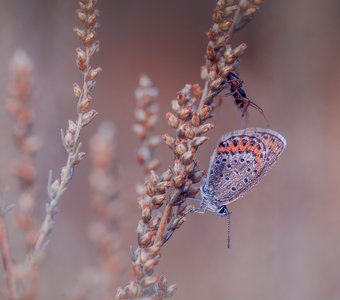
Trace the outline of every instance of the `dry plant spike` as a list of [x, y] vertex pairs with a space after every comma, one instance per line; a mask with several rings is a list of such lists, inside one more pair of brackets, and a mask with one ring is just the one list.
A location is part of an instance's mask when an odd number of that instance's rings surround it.
[[0, 248], [2, 260], [5, 272], [6, 279], [7, 285], [7, 289], [9, 300], [17, 300], [18, 298], [18, 292], [17, 292], [14, 267], [12, 263], [12, 260], [10, 252], [9, 244], [8, 240], [7, 229], [5, 221], [6, 212], [8, 212], [8, 209], [1, 209], [0, 214]]
[[133, 127], [133, 129], [141, 142], [141, 145], [137, 152], [136, 158], [138, 163], [143, 167], [145, 174], [149, 174], [149, 172], [158, 168], [161, 162], [155, 157], [155, 148], [159, 146], [161, 142], [160, 136], [153, 135], [151, 134], [158, 120], [159, 105], [156, 101], [158, 95], [158, 91], [152, 84], [150, 78], [145, 75], [141, 75], [139, 82], [139, 85], [135, 92], [136, 103], [135, 116], [136, 122]]
[[[116, 130], [114, 124], [110, 122], [102, 122], [97, 131], [91, 138], [89, 144], [89, 151], [91, 163], [91, 171], [89, 175], [89, 182], [91, 190], [91, 206], [96, 216], [96, 220], [91, 223], [88, 229], [88, 235], [90, 240], [94, 243], [100, 266], [83, 271], [78, 284], [73, 292], [72, 299], [88, 299], [90, 294], [93, 298], [102, 299], [108, 298], [112, 291], [117, 280], [117, 276], [123, 265], [124, 258], [124, 254], [122, 250], [119, 224], [121, 220], [123, 210], [121, 201], [119, 201], [119, 189], [117, 181], [118, 174], [117, 165], [118, 158], [117, 151]], [[93, 282], [92, 278], [96, 278]]]
[[16, 217], [16, 222], [19, 228], [24, 232], [27, 251], [30, 251], [33, 247], [37, 228], [34, 219], [33, 213], [36, 203], [35, 184], [37, 171], [34, 162], [35, 155], [40, 146], [40, 141], [38, 137], [33, 134], [33, 129], [34, 115], [30, 106], [30, 100], [32, 92], [32, 77], [33, 63], [24, 51], [18, 49], [10, 62], [10, 90], [11, 96], [6, 102], [6, 108], [12, 117], [14, 121], [12, 133], [14, 141], [19, 151], [19, 157], [16, 162], [14, 168], [14, 175], [18, 178], [20, 186], [20, 194], [18, 198], [18, 213]]
[[99, 49], [99, 43], [96, 39], [96, 29], [98, 26], [97, 20], [99, 13], [96, 8], [97, 0], [82, 0], [78, 2], [80, 8], [76, 11], [78, 19], [85, 25], [84, 29], [74, 28], [76, 34], [81, 40], [83, 45], [83, 49], [79, 48], [76, 49], [76, 66], [83, 75], [82, 89], [76, 82], [73, 86], [74, 95], [77, 102], [77, 121], [69, 120], [66, 131], [61, 130], [62, 142], [68, 155], [66, 163], [61, 169], [60, 177], [52, 181], [52, 171], [49, 175], [48, 190], [49, 201], [46, 208], [46, 216], [38, 232], [33, 252], [30, 257], [30, 263], [34, 262], [35, 258], [41, 253], [46, 245], [49, 235], [53, 227], [55, 214], [59, 211], [57, 207], [61, 198], [72, 178], [75, 166], [81, 162], [86, 153], [80, 151], [81, 146], [80, 135], [82, 128], [90, 123], [95, 117], [97, 113], [94, 109], [90, 109], [90, 104], [93, 99], [93, 91], [95, 84], [95, 79], [100, 72], [102, 68], [91, 68], [90, 60]]
[[197, 84], [188, 84], [180, 91], [172, 102], [172, 112], [168, 112], [166, 116], [169, 126], [175, 129], [176, 133], [174, 137], [167, 134], [163, 135], [163, 139], [172, 151], [175, 157], [174, 163], [164, 172], [159, 177], [155, 172], [151, 172], [151, 176], [146, 183], [145, 197], [140, 197], [139, 204], [142, 212], [142, 216], [137, 227], [138, 248], [131, 250], [132, 260], [132, 268], [135, 279], [126, 286], [117, 290], [116, 299], [162, 299], [171, 297], [177, 286], [169, 284], [164, 276], [154, 276], [155, 266], [159, 263], [161, 248], [171, 237], [175, 230], [179, 228], [185, 221], [185, 215], [193, 208], [185, 202], [189, 198], [196, 198], [200, 188], [195, 185], [201, 181], [201, 174], [194, 160], [194, 156], [199, 147], [208, 140], [206, 133], [214, 127], [209, 121], [213, 116], [212, 112], [216, 106], [213, 100], [220, 90], [222, 84], [229, 73], [237, 67], [238, 57], [242, 55], [246, 48], [245, 44], [232, 48], [230, 39], [240, 21], [251, 15], [250, 11], [257, 10], [260, 1], [245, 1], [219, 0], [213, 14], [213, 25], [208, 34], [209, 40], [206, 53], [206, 62], [201, 71], [201, 76], [205, 84], [203, 89]]

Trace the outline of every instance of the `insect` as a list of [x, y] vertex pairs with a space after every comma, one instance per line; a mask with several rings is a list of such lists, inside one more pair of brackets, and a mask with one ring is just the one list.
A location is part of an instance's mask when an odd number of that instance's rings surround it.
[[226, 86], [229, 86], [229, 93], [228, 94], [233, 96], [235, 105], [240, 109], [242, 113], [242, 117], [246, 116], [247, 111], [248, 107], [252, 107], [259, 111], [262, 116], [266, 122], [268, 127], [269, 126], [269, 122], [264, 113], [263, 109], [259, 106], [247, 96], [247, 94], [245, 90], [242, 86], [243, 86], [243, 80], [241, 80], [237, 73], [233, 72], [230, 72], [222, 82], [219, 89], [216, 91], [214, 96], [218, 95]]
[[[230, 212], [228, 211], [227, 206], [241, 197], [252, 187], [258, 183], [261, 179], [271, 168], [283, 151], [286, 146], [286, 140], [282, 135], [270, 129], [252, 128], [248, 128], [243, 130], [239, 130], [228, 133], [221, 138], [217, 147], [212, 154], [208, 171], [206, 176], [200, 189], [201, 193], [201, 204], [194, 212], [203, 213], [207, 211], [213, 212], [220, 216], [229, 216]], [[229, 246], [229, 236], [228, 234], [228, 248]], [[230, 230], [228, 225], [228, 232]]]

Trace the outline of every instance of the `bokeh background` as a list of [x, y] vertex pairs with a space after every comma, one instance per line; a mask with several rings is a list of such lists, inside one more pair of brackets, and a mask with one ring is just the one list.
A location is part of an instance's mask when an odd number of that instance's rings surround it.
[[[336, 0], [296, 0], [292, 1], [266, 1], [251, 23], [235, 36], [234, 45], [245, 41], [249, 47], [242, 59], [239, 70], [248, 93], [265, 111], [272, 128], [280, 132], [288, 141], [287, 149], [273, 169], [263, 181], [243, 198], [229, 206], [232, 213], [232, 249], [226, 249], [226, 220], [210, 213], [192, 216], [163, 249], [161, 262], [157, 270], [179, 286], [173, 299], [254, 299], [299, 300], [340, 299], [340, 186], [339, 182], [340, 122], [340, 56], [340, 2]], [[101, 27], [98, 34], [102, 49], [93, 62], [104, 69], [97, 82], [94, 106], [101, 114], [96, 121], [84, 130], [82, 138], [85, 144], [102, 120], [111, 120], [116, 124], [118, 140], [120, 195], [125, 211], [120, 226], [126, 254], [126, 271], [118, 276], [116, 286], [126, 284], [131, 275], [128, 257], [129, 245], [136, 245], [135, 229], [139, 216], [133, 185], [143, 179], [142, 171], [135, 162], [135, 152], [138, 146], [138, 141], [131, 129], [134, 119], [134, 91], [141, 73], [148, 74], [160, 91], [161, 114], [156, 133], [172, 133], [163, 116], [170, 109], [170, 101], [185, 84], [200, 82], [199, 72], [206, 45], [205, 33], [211, 24], [211, 13], [216, 2], [212, 0], [134, 1], [99, 0]], [[15, 50], [22, 47], [35, 62], [35, 90], [33, 102], [37, 115], [36, 131], [44, 141], [37, 158], [39, 174], [37, 219], [42, 220], [47, 199], [46, 189], [48, 169], [58, 171], [66, 157], [59, 138], [59, 128], [65, 126], [67, 120], [75, 116], [75, 104], [72, 93], [72, 83], [82, 79], [74, 64], [75, 54], [74, 49], [81, 44], [71, 31], [78, 23], [74, 13], [77, 6], [76, 1], [0, 0], [0, 63], [2, 67], [0, 79], [0, 98], [5, 100], [8, 94], [8, 62]], [[77, 169], [71, 185], [63, 198], [40, 278], [39, 299], [62, 299], [73, 288], [85, 266], [96, 264], [96, 253], [88, 240], [85, 228], [92, 216], [89, 206], [88, 174], [90, 165], [85, 161]], [[11, 121], [4, 109], [0, 109], [0, 181], [6, 203], [16, 203], [17, 183], [8, 170], [16, 154], [10, 135]], [[207, 169], [210, 154], [221, 134], [241, 127], [240, 114], [228, 97], [217, 111], [214, 130], [210, 135], [210, 141], [201, 148], [198, 155], [199, 168]], [[22, 238], [11, 225], [9, 230], [13, 252], [18, 259], [22, 258]], [[172, 156], [166, 145], [157, 150], [164, 169], [171, 162]], [[266, 126], [256, 111], [250, 111], [248, 126]]]

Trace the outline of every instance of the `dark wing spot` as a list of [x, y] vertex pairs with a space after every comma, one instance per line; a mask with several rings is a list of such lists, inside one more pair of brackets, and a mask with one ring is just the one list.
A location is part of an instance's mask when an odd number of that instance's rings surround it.
[[238, 161], [236, 160], [234, 160], [235, 165]]
[[226, 162], [226, 158], [223, 158], [222, 161], [225, 162]]
[[229, 165], [228, 163], [227, 168], [230, 169], [231, 167], [230, 163]]
[[242, 141], [242, 145], [245, 146], [247, 142], [247, 139], [243, 138]]
[[232, 187], [231, 189], [232, 191], [236, 191], [236, 187]]
[[238, 140], [236, 139], [233, 140], [233, 145], [236, 147], [238, 144]]
[[255, 145], [255, 140], [251, 140], [250, 145], [253, 146]]
[[230, 177], [229, 177], [224, 178], [228, 181], [229, 179], [230, 181]]
[[223, 143], [222, 141], [219, 145], [219, 147], [225, 147], [224, 141]]
[[220, 164], [220, 161], [218, 160], [217, 159], [216, 164]]
[[260, 143], [257, 147], [258, 150], [261, 150], [261, 146]]
[[251, 172], [251, 168], [247, 168], [247, 172]]
[[240, 161], [243, 162], [246, 160], [243, 158], [241, 158]]
[[249, 182], [249, 179], [248, 178], [244, 178], [244, 182], [247, 183]]
[[221, 173], [220, 175], [221, 179], [223, 177], [223, 173]]

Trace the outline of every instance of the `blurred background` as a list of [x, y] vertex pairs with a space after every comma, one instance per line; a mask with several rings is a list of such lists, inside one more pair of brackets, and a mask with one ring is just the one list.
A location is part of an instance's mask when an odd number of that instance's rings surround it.
[[[166, 275], [169, 281], [178, 285], [173, 299], [254, 299], [299, 300], [340, 299], [340, 196], [339, 172], [340, 126], [339, 118], [340, 108], [340, 41], [339, 28], [340, 1], [297, 0], [293, 1], [266, 1], [251, 23], [235, 36], [234, 46], [244, 41], [249, 47], [242, 59], [239, 71], [248, 94], [263, 108], [273, 129], [281, 133], [289, 141], [286, 151], [269, 174], [243, 198], [229, 207], [232, 212], [231, 249], [226, 248], [226, 220], [211, 213], [192, 216], [163, 249], [161, 262], [157, 269], [157, 273]], [[135, 161], [135, 153], [139, 143], [131, 129], [134, 122], [134, 90], [142, 73], [148, 74], [159, 90], [160, 118], [156, 133], [173, 133], [163, 117], [170, 108], [170, 101], [185, 84], [200, 82], [200, 67], [203, 63], [207, 39], [205, 33], [211, 24], [211, 16], [215, 0], [131, 1], [99, 0], [101, 27], [98, 32], [101, 48], [92, 65], [103, 67], [103, 73], [98, 78], [93, 106], [101, 115], [83, 131], [82, 139], [86, 149], [88, 140], [103, 119], [116, 123], [118, 144], [120, 197], [125, 211], [120, 224], [127, 269], [116, 278], [116, 286], [124, 285], [132, 278], [129, 259], [129, 245], [136, 245], [135, 227], [140, 217], [133, 185], [143, 180], [143, 172]], [[75, 117], [75, 102], [72, 91], [72, 82], [81, 82], [81, 77], [75, 66], [75, 48], [81, 44], [71, 29], [80, 25], [75, 16], [77, 1], [0, 0], [0, 63], [2, 67], [0, 79], [0, 95], [4, 101], [8, 95], [8, 62], [16, 48], [24, 49], [34, 62], [35, 91], [32, 102], [37, 115], [35, 128], [43, 143], [36, 160], [38, 167], [38, 201], [37, 218], [42, 221], [47, 197], [46, 189], [48, 170], [52, 169], [57, 174], [65, 159], [65, 152], [60, 141], [59, 128], [65, 127], [67, 120]], [[77, 169], [71, 185], [61, 201], [60, 210], [40, 276], [39, 299], [63, 299], [72, 290], [85, 266], [96, 264], [96, 252], [87, 237], [86, 227], [92, 215], [89, 203], [88, 176], [90, 165], [86, 159]], [[12, 142], [10, 130], [12, 123], [5, 110], [0, 109], [1, 161], [0, 182], [6, 204], [15, 203], [18, 185], [9, 170], [17, 151]], [[222, 133], [241, 128], [241, 117], [231, 99], [227, 98], [216, 112], [215, 129], [209, 134], [210, 140], [198, 151], [198, 166], [205, 171], [210, 155]], [[13, 253], [19, 261], [23, 256], [22, 237], [10, 223], [9, 232]], [[157, 152], [164, 170], [172, 160], [171, 152], [163, 144]], [[250, 109], [249, 127], [262, 127], [266, 124], [257, 112]]]

